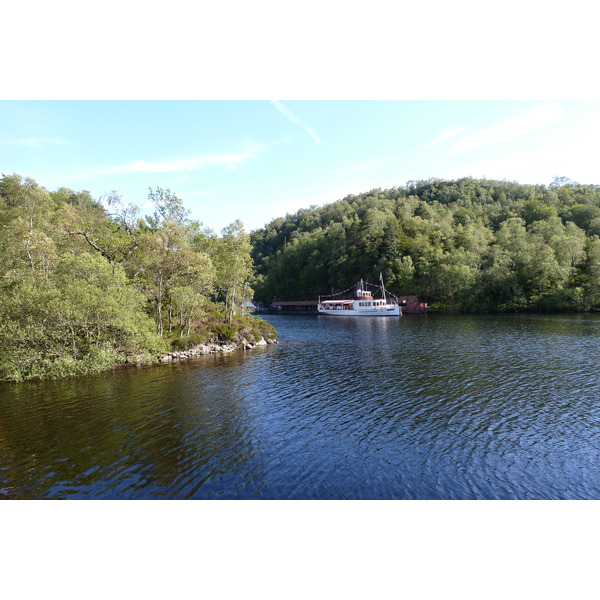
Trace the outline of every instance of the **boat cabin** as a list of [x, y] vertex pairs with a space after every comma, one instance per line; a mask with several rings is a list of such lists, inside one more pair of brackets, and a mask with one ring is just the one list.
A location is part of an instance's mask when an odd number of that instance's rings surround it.
[[[319, 299], [317, 310], [319, 314], [332, 315], [373, 316], [399, 316], [401, 312], [399, 305], [391, 299], [386, 297], [385, 289], [382, 282], [382, 298], [375, 299], [372, 292], [365, 289], [362, 279], [356, 287], [353, 299]], [[338, 296], [350, 290], [345, 292], [341, 292]]]

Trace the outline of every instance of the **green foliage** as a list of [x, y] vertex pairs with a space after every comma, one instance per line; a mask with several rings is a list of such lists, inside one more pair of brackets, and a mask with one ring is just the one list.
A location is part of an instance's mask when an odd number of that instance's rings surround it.
[[165, 190], [157, 186], [156, 190], [149, 189], [148, 199], [151, 201], [155, 209], [154, 214], [150, 217], [146, 217], [146, 222], [150, 229], [154, 231], [158, 230], [161, 226], [168, 222], [174, 222], [180, 225], [185, 225], [188, 220], [189, 211], [184, 208], [182, 200], [172, 193], [169, 189]]
[[222, 239], [216, 244], [213, 255], [216, 264], [217, 284], [220, 295], [224, 298], [227, 320], [231, 325], [234, 315], [243, 313], [242, 305], [252, 299], [252, 290], [250, 286], [250, 282], [253, 272], [251, 253], [252, 248], [249, 236], [244, 230], [242, 222], [238, 220], [222, 230]]
[[0, 342], [2, 353], [0, 361], [0, 379], [24, 379], [83, 374], [100, 371], [125, 361], [128, 355], [147, 358], [167, 349], [166, 344], [153, 333], [151, 320], [144, 312], [145, 298], [130, 284], [121, 266], [111, 264], [99, 255], [83, 254], [77, 256], [63, 256], [51, 274], [41, 271], [11, 272], [6, 274], [0, 313]]
[[241, 342], [245, 340], [251, 343], [256, 343], [263, 339], [274, 339], [278, 336], [274, 327], [265, 321], [257, 317], [247, 316], [238, 316], [233, 318], [231, 324], [228, 322], [221, 324], [215, 325], [215, 332], [218, 340], [223, 341]]
[[174, 220], [168, 220], [156, 231], [145, 231], [139, 234], [138, 248], [128, 261], [127, 268], [135, 284], [148, 298], [155, 318], [157, 333], [162, 337], [166, 329], [171, 332], [174, 325], [174, 317], [178, 311], [181, 320], [188, 320], [194, 317], [195, 313], [201, 302], [194, 299], [193, 295], [209, 294], [214, 284], [214, 269], [211, 259], [204, 253], [196, 250], [192, 247], [186, 227]]
[[[202, 341], [240, 338], [240, 330], [257, 331], [258, 326], [242, 317], [242, 303], [251, 297], [249, 283], [252, 273], [249, 239], [238, 221], [226, 229], [221, 240], [190, 219], [180, 200], [169, 191], [158, 188], [149, 195], [155, 207], [154, 215], [142, 221], [135, 206], [126, 206], [114, 191], [105, 200], [107, 211], [86, 192], [75, 192], [66, 188], [50, 193], [30, 179], [11, 174], [0, 179], [0, 381], [63, 377], [97, 372], [123, 364], [151, 362], [174, 346], [182, 347]], [[217, 273], [224, 278], [219, 291], [225, 296], [228, 319], [222, 307], [209, 300], [215, 291]]]
[[354, 195], [320, 208], [305, 209], [275, 220], [252, 234], [253, 257], [256, 270], [255, 297], [260, 301], [314, 299], [319, 295], [346, 289], [361, 278], [375, 283], [382, 272], [390, 290], [397, 295], [418, 295], [441, 310], [472, 312], [528, 310], [600, 310], [599, 294], [598, 239], [600, 235], [600, 186], [579, 184], [566, 178], [556, 178], [550, 186], [517, 184], [513, 182], [464, 178], [454, 181], [435, 179], [409, 182], [406, 186]]

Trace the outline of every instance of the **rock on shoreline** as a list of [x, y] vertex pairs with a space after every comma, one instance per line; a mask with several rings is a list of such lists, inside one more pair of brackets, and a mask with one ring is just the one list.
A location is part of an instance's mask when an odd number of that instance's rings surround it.
[[241, 349], [245, 350], [254, 348], [258, 346], [265, 346], [269, 344], [276, 344], [278, 340], [261, 338], [258, 342], [251, 342], [245, 339], [239, 342], [215, 342], [199, 344], [190, 347], [184, 350], [175, 350], [167, 354], [160, 357], [160, 363], [167, 363], [178, 360], [183, 360], [209, 354], [224, 353], [229, 353]]

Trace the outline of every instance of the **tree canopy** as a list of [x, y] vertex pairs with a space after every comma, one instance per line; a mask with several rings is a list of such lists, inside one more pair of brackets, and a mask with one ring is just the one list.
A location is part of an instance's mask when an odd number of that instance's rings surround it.
[[250, 281], [252, 270], [248, 237], [239, 221], [235, 222], [219, 237], [190, 218], [180, 199], [169, 190], [149, 189], [149, 198], [155, 209], [152, 215], [141, 219], [137, 207], [125, 204], [115, 191], [101, 202], [94, 200], [87, 191], [78, 192], [65, 188], [50, 193], [31, 179], [13, 174], [0, 178], [0, 380], [16, 380], [93, 373], [125, 363], [147, 363], [173, 348], [201, 341], [236, 337], [236, 328], [254, 332], [255, 337], [276, 335], [270, 325], [245, 321], [243, 302], [251, 297]]
[[434, 179], [408, 182], [405, 186], [348, 196], [332, 204], [302, 210], [274, 220], [251, 234], [256, 272], [255, 295], [261, 301], [313, 299], [320, 295], [346, 289], [360, 278], [376, 282], [381, 272], [390, 290], [398, 295], [418, 295], [440, 310], [471, 312], [531, 310], [596, 310], [600, 308], [598, 255], [600, 251], [600, 186], [579, 184], [566, 178], [557, 178], [549, 185], [525, 185], [514, 182], [467, 178], [456, 180]]

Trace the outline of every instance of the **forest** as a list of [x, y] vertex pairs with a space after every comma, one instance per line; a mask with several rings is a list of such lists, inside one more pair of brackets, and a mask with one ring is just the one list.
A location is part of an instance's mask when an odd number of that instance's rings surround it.
[[253, 271], [249, 235], [238, 220], [223, 229], [220, 236], [191, 219], [181, 200], [169, 190], [149, 189], [148, 198], [155, 212], [142, 218], [138, 207], [126, 204], [116, 192], [95, 201], [87, 191], [77, 192], [63, 187], [51, 193], [29, 178], [3, 174], [0, 184], [0, 382], [95, 373], [124, 364], [143, 364], [155, 362], [161, 354], [201, 342], [246, 339], [254, 342], [277, 334], [267, 322], [248, 316], [245, 306], [252, 296], [250, 284]]
[[417, 295], [434, 310], [470, 313], [534, 311], [600, 311], [600, 187], [556, 177], [550, 185], [528, 185], [505, 181], [474, 179], [409, 181], [405, 186], [353, 195], [322, 207], [312, 207], [278, 218], [249, 234], [237, 220], [217, 234], [191, 219], [181, 200], [169, 190], [149, 189], [148, 198], [154, 213], [141, 217], [139, 209], [113, 192], [97, 200], [87, 192], [63, 188], [50, 192], [31, 179], [14, 174], [0, 178], [0, 381], [58, 377], [99, 372], [119, 365], [152, 363], [168, 351], [202, 342], [276, 337], [273, 326], [248, 314], [248, 301], [308, 300], [349, 288], [360, 279], [375, 283], [382, 273], [388, 290], [397, 295]]
[[396, 295], [417, 295], [430, 304], [433, 310], [472, 313], [529, 311], [592, 311], [600, 309], [600, 186], [580, 184], [564, 177], [556, 177], [550, 185], [527, 185], [514, 182], [467, 178], [456, 180], [434, 179], [408, 182], [405, 186], [353, 195], [322, 207], [312, 207], [273, 221], [251, 234], [252, 254], [256, 270], [255, 299], [268, 303], [274, 300], [307, 300], [346, 289], [362, 278], [376, 284], [382, 272], [387, 287]]

